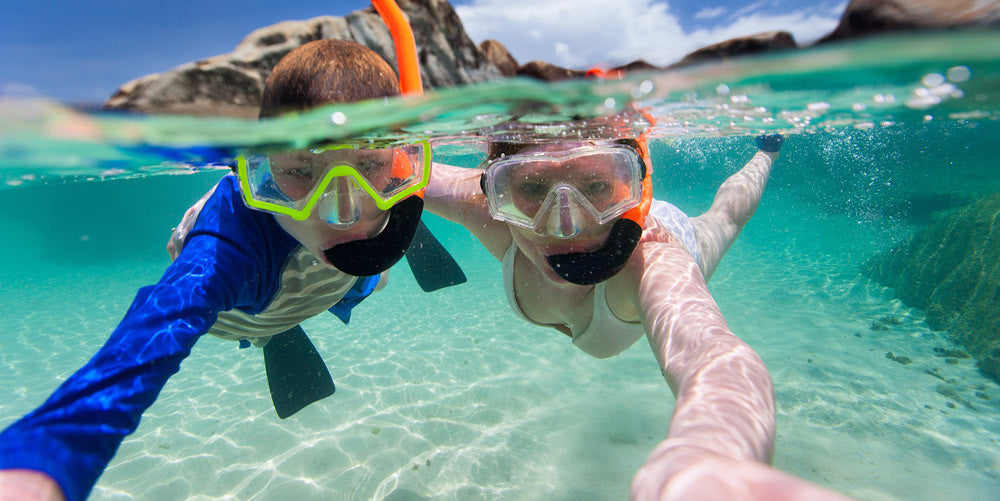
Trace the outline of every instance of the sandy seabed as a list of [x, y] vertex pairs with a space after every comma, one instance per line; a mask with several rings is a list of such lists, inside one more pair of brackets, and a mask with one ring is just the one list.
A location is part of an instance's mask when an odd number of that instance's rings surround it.
[[[499, 265], [479, 249], [459, 254], [470, 283], [430, 294], [420, 292], [405, 265], [395, 268], [389, 287], [359, 305], [348, 327], [331, 315], [314, 318], [303, 325], [331, 369], [337, 393], [282, 421], [271, 406], [261, 352], [209, 337], [203, 338], [145, 415], [138, 430], [125, 441], [90, 497], [96, 500], [153, 499], [325, 500], [332, 499], [624, 499], [632, 476], [656, 444], [665, 437], [674, 401], [644, 340], [612, 360], [596, 360], [575, 349], [564, 335], [520, 322], [507, 307], [500, 285]], [[977, 372], [971, 358], [947, 364], [933, 348], [955, 348], [942, 333], [929, 331], [922, 316], [858, 273], [858, 264], [878, 245], [876, 232], [843, 216], [815, 214], [791, 217], [793, 201], [771, 197], [724, 260], [710, 285], [731, 327], [765, 359], [775, 383], [779, 427], [774, 466], [862, 500], [1000, 499], [1000, 389]], [[77, 266], [34, 263], [28, 255], [5, 271], [0, 319], [7, 328], [0, 339], [0, 427], [33, 408], [95, 352], [124, 313], [137, 287], [155, 281], [167, 261], [115, 262]], [[445, 238], [450, 248], [475, 248], [470, 237], [456, 233]], [[873, 320], [895, 318], [888, 330], [872, 330]], [[886, 357], [887, 351], [911, 361], [905, 365]]]

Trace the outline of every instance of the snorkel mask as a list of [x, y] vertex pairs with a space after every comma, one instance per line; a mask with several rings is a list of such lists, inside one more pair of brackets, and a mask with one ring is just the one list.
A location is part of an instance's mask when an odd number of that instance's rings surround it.
[[[244, 202], [253, 209], [287, 216], [299, 221], [307, 219], [314, 212], [335, 228], [347, 230], [359, 222], [362, 207], [373, 202], [380, 210], [388, 212], [384, 227], [372, 238], [339, 244], [323, 252], [329, 263], [345, 273], [356, 276], [371, 276], [381, 273], [400, 260], [414, 238], [423, 208], [423, 190], [430, 178], [431, 148], [425, 140], [409, 144], [369, 145], [337, 145], [280, 155], [237, 157], [237, 170]], [[393, 0], [371, 0], [389, 29], [396, 49], [402, 95], [419, 95], [422, 91], [414, 39], [410, 26]]]
[[607, 240], [599, 249], [591, 252], [581, 252], [561, 254], [547, 256], [548, 263], [555, 273], [565, 280], [578, 285], [590, 285], [605, 281], [621, 271], [631, 256], [640, 239], [652, 200], [651, 169], [650, 156], [645, 138], [640, 138], [634, 142], [638, 148], [644, 166], [641, 187], [641, 195], [639, 204], [627, 210], [613, 225]]
[[505, 156], [490, 163], [481, 178], [481, 186], [492, 216], [496, 219], [559, 238], [572, 238], [581, 232], [585, 226], [607, 224], [614, 221], [605, 244], [595, 251], [560, 254], [547, 256], [548, 264], [558, 276], [574, 284], [590, 285], [604, 281], [618, 273], [626, 264], [639, 240], [652, 197], [649, 154], [645, 139], [641, 137], [637, 140], [624, 139], [597, 146], [583, 146], [558, 154], [541, 152]]
[[389, 268], [402, 257], [413, 238], [423, 207], [423, 190], [430, 178], [431, 147], [425, 140], [414, 143], [378, 145], [339, 145], [281, 154], [237, 157], [237, 169], [244, 201], [248, 207], [302, 221], [314, 213], [335, 228], [347, 230], [359, 222], [363, 205], [374, 203], [380, 210], [388, 211], [385, 227], [374, 237], [338, 245], [325, 251], [328, 261], [343, 272], [357, 276], [371, 276]]

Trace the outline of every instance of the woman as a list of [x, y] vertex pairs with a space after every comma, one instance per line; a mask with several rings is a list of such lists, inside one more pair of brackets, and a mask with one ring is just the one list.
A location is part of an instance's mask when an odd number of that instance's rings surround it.
[[722, 184], [709, 211], [691, 220], [672, 205], [651, 199], [649, 152], [643, 140], [620, 139], [526, 142], [508, 136], [490, 140], [489, 154], [483, 171], [436, 164], [424, 198], [427, 210], [467, 227], [501, 264], [509, 305], [527, 322], [551, 327], [572, 338], [574, 345], [599, 359], [617, 355], [645, 334], [677, 401], [667, 439], [660, 443], [632, 481], [633, 499], [843, 499], [838, 495], [768, 467], [774, 443], [775, 411], [772, 383], [760, 356], [731, 332], [705, 284], [724, 254], [757, 208], [782, 139], [779, 135], [758, 137], [759, 152], [738, 172]]

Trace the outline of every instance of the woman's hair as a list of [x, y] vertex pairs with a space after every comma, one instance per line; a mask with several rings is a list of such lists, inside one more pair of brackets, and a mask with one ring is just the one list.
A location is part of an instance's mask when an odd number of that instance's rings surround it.
[[303, 111], [327, 104], [356, 102], [371, 99], [400, 96], [400, 90], [396, 75], [392, 67], [375, 52], [360, 44], [344, 40], [323, 39], [311, 42], [296, 48], [281, 59], [265, 82], [260, 111], [260, 118], [274, 117], [285, 113]]

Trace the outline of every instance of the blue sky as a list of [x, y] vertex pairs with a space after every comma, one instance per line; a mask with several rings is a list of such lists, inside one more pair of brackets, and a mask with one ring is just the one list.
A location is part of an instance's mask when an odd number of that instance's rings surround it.
[[[126, 81], [151, 73], [160, 72], [187, 62], [231, 51], [245, 35], [257, 28], [288, 19], [305, 19], [321, 15], [343, 15], [370, 5], [364, 0], [308, 0], [281, 2], [253, 0], [174, 0], [168, 3], [139, 0], [6, 0], [0, 12], [0, 91], [5, 95], [42, 95], [73, 103], [101, 103]], [[640, 58], [659, 64], [670, 64], [699, 47], [737, 36], [777, 29], [790, 30], [801, 43], [811, 42], [834, 29], [847, 0], [614, 0], [452, 0], [470, 37], [477, 43], [489, 37], [503, 42], [520, 63], [537, 58], [563, 66], [580, 68], [600, 64], [617, 64]]]

